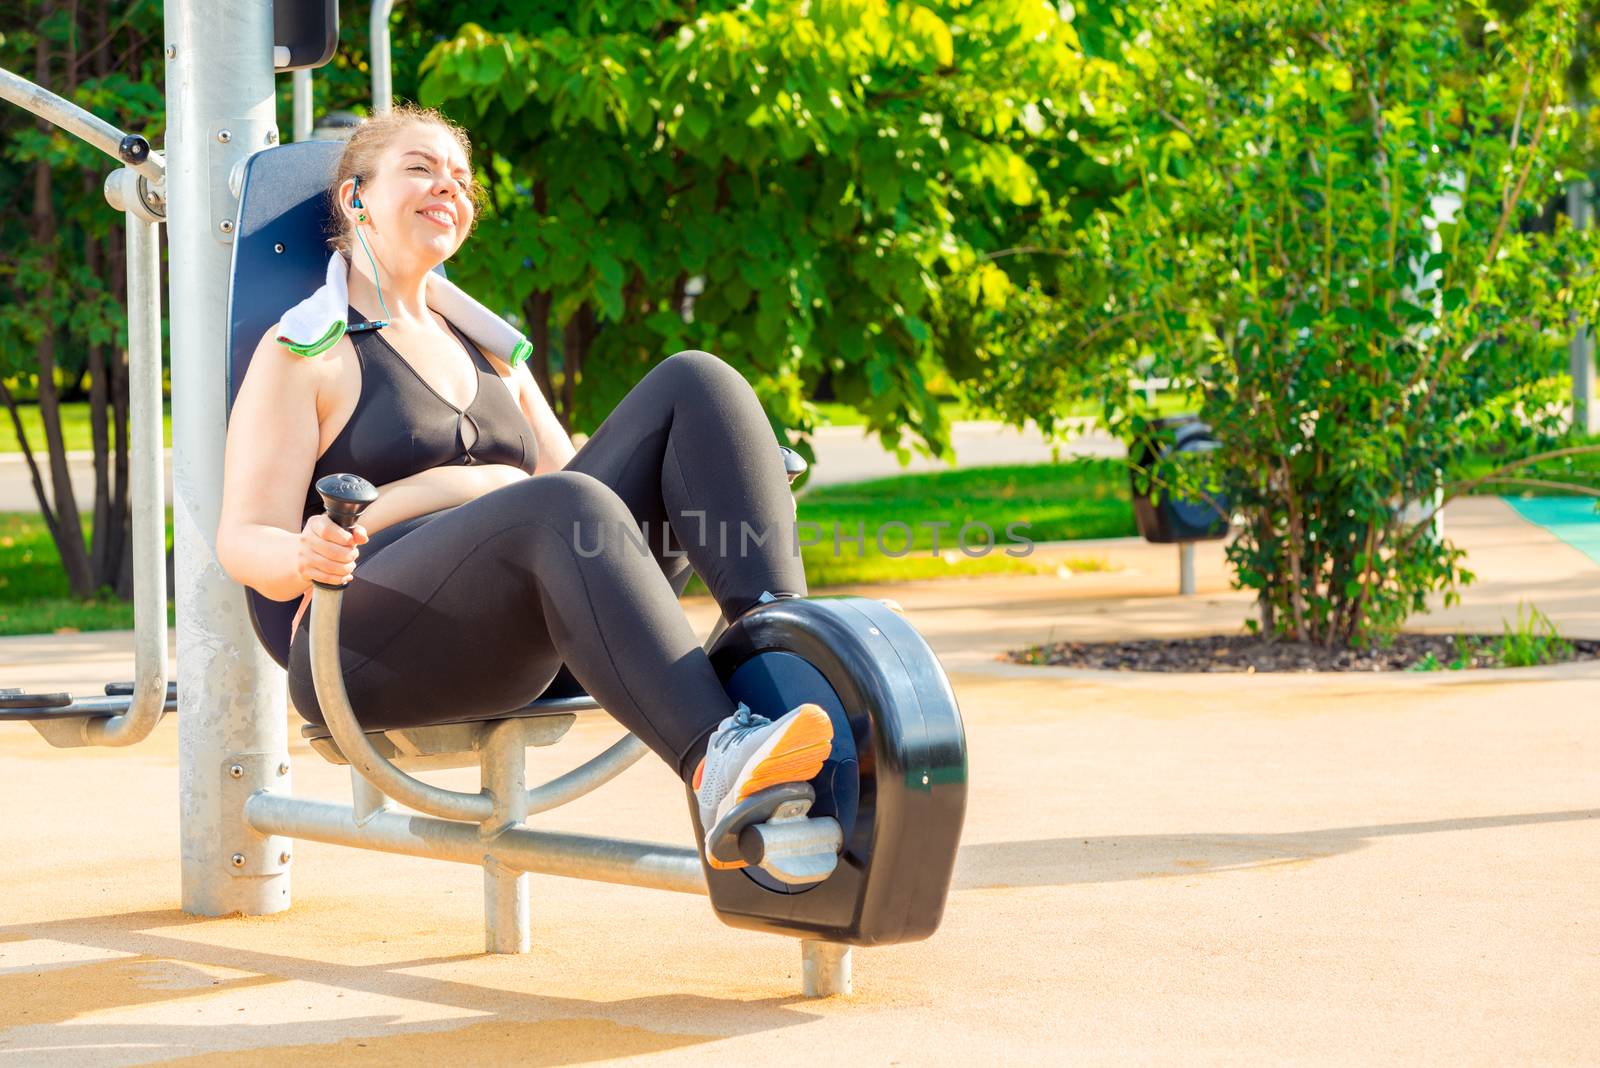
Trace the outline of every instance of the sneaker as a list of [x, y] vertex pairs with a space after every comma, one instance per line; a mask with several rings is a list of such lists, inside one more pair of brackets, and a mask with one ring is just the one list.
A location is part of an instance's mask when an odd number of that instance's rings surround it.
[[741, 701], [734, 715], [724, 719], [711, 737], [693, 780], [703, 832], [708, 838], [704, 851], [710, 866], [721, 869], [744, 866], [719, 862], [710, 856], [709, 837], [722, 818], [743, 800], [765, 789], [784, 784], [806, 781], [817, 776], [831, 751], [833, 727], [827, 712], [815, 703], [802, 704], [774, 722], [753, 712]]

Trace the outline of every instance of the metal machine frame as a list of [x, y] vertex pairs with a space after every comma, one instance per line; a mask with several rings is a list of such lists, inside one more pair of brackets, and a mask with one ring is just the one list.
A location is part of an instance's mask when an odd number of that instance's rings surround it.
[[[284, 674], [254, 634], [242, 589], [223, 572], [215, 553], [228, 403], [229, 286], [246, 159], [277, 144], [272, 5], [205, 0], [169, 0], [165, 9], [168, 115], [166, 155], [11, 72], [0, 70], [0, 97], [43, 117], [122, 162], [106, 181], [107, 200], [127, 217], [128, 255], [136, 679], [94, 698], [0, 692], [0, 719], [26, 719], [54, 746], [130, 745], [146, 737], [183, 693], [179, 732], [183, 910], [199, 916], [268, 915], [290, 907], [290, 837], [475, 864], [484, 869], [486, 949], [498, 953], [526, 952], [530, 945], [528, 872], [702, 894], [711, 892], [698, 850], [632, 841], [534, 830], [525, 821], [608, 783], [645, 754], [646, 745], [630, 734], [581, 766], [531, 790], [525, 780], [525, 747], [552, 744], [597, 703], [586, 696], [552, 696], [493, 720], [366, 733], [348, 705], [337, 660], [340, 590], [317, 589], [311, 613], [314, 670], [328, 729], [307, 731], [313, 750], [351, 768], [352, 799], [348, 806], [291, 795]], [[162, 478], [159, 253], [157, 226], [167, 223], [172, 294], [171, 358], [178, 661], [175, 688], [168, 680]], [[833, 865], [784, 867], [785, 852], [810, 863], [819, 842], [840, 849], [839, 822], [788, 805], [763, 826], [763, 867], [776, 876], [809, 870], [797, 883], [820, 882]], [[803, 988], [807, 996], [850, 992], [850, 946], [802, 936]], [[959, 832], [966, 759], [952, 696], [940, 719], [945, 769], [959, 765], [960, 787], [937, 797], [947, 836]], [[475, 764], [481, 768], [481, 789], [472, 795], [418, 781], [408, 771]], [[297, 72], [296, 128], [309, 127], [309, 73]], [[373, 5], [373, 33], [387, 35], [388, 1]], [[381, 90], [388, 75], [386, 47], [373, 72]], [[932, 920], [936, 924], [949, 874], [944, 871]], [[712, 652], [726, 625], [721, 620], [706, 645]]]

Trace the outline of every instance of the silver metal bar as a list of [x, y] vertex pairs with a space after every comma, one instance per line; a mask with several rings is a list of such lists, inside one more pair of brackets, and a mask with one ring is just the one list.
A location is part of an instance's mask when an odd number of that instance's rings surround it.
[[310, 613], [311, 664], [314, 684], [325, 722], [349, 765], [384, 794], [419, 811], [450, 819], [480, 823], [492, 817], [494, 805], [487, 793], [468, 794], [435, 787], [410, 776], [380, 755], [357, 721], [344, 686], [340, 659], [339, 628], [343, 591], [319, 586], [314, 588]]
[[300, 69], [292, 72], [293, 101], [292, 134], [294, 143], [304, 142], [311, 138], [314, 123], [313, 108], [313, 75], [311, 69]]
[[392, 111], [391, 45], [389, 20], [396, 0], [373, 0], [370, 17], [370, 40], [369, 61], [371, 65], [373, 90], [372, 113], [378, 116]]
[[127, 243], [127, 280], [132, 521], [135, 635], [135, 681], [127, 712], [118, 716], [87, 720], [83, 732], [90, 745], [117, 746], [133, 745], [148, 736], [164, 715], [168, 685], [168, 639], [167, 612], [160, 272], [158, 225], [129, 210], [124, 214]]
[[[87, 717], [104, 720], [125, 715], [130, 708], [130, 696], [96, 696], [76, 698], [66, 705], [31, 708], [0, 709], [0, 721], [66, 720]], [[176, 712], [176, 702], [168, 696], [165, 700], [165, 712]], [[81, 740], [78, 745], [92, 744]]]
[[351, 767], [349, 771], [352, 789], [352, 809], [355, 822], [358, 826], [363, 825], [375, 815], [392, 810], [391, 802], [357, 771]]
[[1195, 562], [1195, 545], [1191, 542], [1183, 542], [1178, 545], [1180, 584], [1179, 594], [1183, 596], [1193, 596], [1196, 591]]
[[710, 652], [729, 625], [726, 615], [719, 615], [710, 632], [703, 646], [704, 651]]
[[[215, 540], [221, 500], [227, 397], [224, 360], [236, 203], [227, 181], [234, 164], [276, 139], [273, 5], [229, 0], [185, 0], [164, 4], [165, 88], [167, 103], [166, 161], [171, 294], [171, 355], [178, 674], [183, 706], [179, 724], [179, 781], [183, 909], [195, 915], [268, 914], [290, 906], [289, 870], [269, 839], [239, 834], [241, 796], [282, 783], [275, 770], [288, 757], [284, 671], [267, 656], [250, 624], [242, 588], [226, 575], [215, 556]], [[245, 772], [238, 778], [228, 772], [235, 764]]]
[[708, 893], [698, 854], [692, 849], [642, 842], [511, 828], [485, 842], [472, 824], [398, 812], [376, 814], [363, 826], [356, 826], [351, 809], [336, 804], [262, 791], [251, 796], [245, 806], [246, 821], [259, 832], [393, 853], [480, 865], [486, 853], [508, 867], [521, 871], [704, 895]]
[[629, 734], [592, 759], [563, 775], [527, 792], [525, 816], [541, 813], [556, 808], [588, 793], [610, 781], [637, 762], [650, 750], [637, 736]]
[[0, 67], [0, 97], [25, 109], [78, 137], [122, 164], [132, 167], [151, 182], [161, 182], [165, 172], [165, 160], [161, 153], [152, 150], [148, 159], [139, 164], [131, 164], [120, 156], [120, 144], [127, 134], [65, 99], [6, 69]]
[[852, 948], [848, 945], [804, 938], [801, 942], [803, 978], [803, 995], [807, 997], [822, 997], [851, 994], [853, 987]]
[[[480, 839], [491, 840], [503, 831], [521, 825], [527, 814], [526, 762], [524, 724], [516, 719], [490, 724], [480, 750], [482, 783], [494, 802], [494, 813], [479, 828]], [[491, 854], [482, 859], [485, 897], [485, 952], [509, 954], [526, 953], [531, 948], [529, 882], [527, 874], [506, 865]]]
[[[1572, 385], [1572, 428], [1580, 433], [1593, 435], [1600, 426], [1600, 413], [1596, 406], [1596, 374], [1593, 324], [1583, 322], [1574, 316], [1571, 322], [1573, 333], [1569, 346], [1569, 363]], [[1581, 178], [1568, 184], [1567, 195], [1568, 214], [1574, 229], [1585, 230], [1593, 224], [1592, 198], [1594, 189], [1587, 179]]]

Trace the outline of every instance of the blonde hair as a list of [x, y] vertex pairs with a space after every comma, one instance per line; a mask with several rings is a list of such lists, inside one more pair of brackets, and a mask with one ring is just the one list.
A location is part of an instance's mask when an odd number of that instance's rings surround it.
[[[334, 180], [328, 192], [332, 203], [331, 222], [332, 232], [328, 240], [329, 248], [349, 252], [353, 236], [351, 223], [338, 202], [338, 190], [348, 180], [358, 177], [369, 186], [378, 159], [400, 133], [416, 124], [431, 124], [444, 130], [452, 136], [470, 163], [472, 158], [471, 143], [465, 130], [437, 110], [402, 102], [386, 113], [364, 119], [349, 139], [338, 163]], [[482, 205], [479, 184], [474, 181], [469, 184], [468, 195], [474, 206], [474, 227]]]

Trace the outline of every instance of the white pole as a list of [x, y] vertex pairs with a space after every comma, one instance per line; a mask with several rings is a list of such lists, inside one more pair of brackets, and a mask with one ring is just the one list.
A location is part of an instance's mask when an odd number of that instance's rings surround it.
[[1192, 596], [1196, 592], [1195, 569], [1195, 547], [1193, 542], [1183, 542], [1179, 544], [1180, 596]]
[[293, 100], [293, 122], [292, 127], [293, 141], [298, 144], [311, 138], [314, 123], [313, 110], [313, 72], [307, 68], [292, 72]]
[[373, 89], [372, 113], [377, 116], [392, 111], [391, 47], [389, 21], [395, 0], [373, 0], [370, 17], [370, 50], [369, 61], [372, 73]]
[[228, 291], [237, 203], [228, 186], [234, 163], [276, 142], [272, 4], [212, 0], [168, 0], [165, 6], [168, 207], [178, 686], [183, 695], [179, 726], [183, 909], [200, 915], [265, 914], [289, 907], [288, 855], [268, 839], [246, 829], [242, 803], [256, 789], [284, 783], [288, 750], [284, 674], [262, 649], [248, 621], [241, 588], [222, 572], [214, 548], [221, 496], [226, 394], [224, 361]]
[[[1593, 435], [1600, 426], [1600, 413], [1596, 409], [1594, 338], [1591, 325], [1573, 318], [1573, 338], [1569, 345], [1569, 361], [1573, 394], [1573, 408], [1572, 425], [1576, 432]], [[1583, 230], [1592, 225], [1592, 186], [1585, 178], [1568, 184], [1568, 214], [1574, 229]]]

